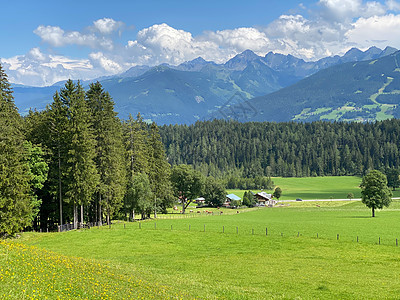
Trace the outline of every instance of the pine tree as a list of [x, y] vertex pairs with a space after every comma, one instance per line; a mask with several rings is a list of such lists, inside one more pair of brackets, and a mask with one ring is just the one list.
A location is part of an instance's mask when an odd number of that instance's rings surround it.
[[13, 235], [22, 229], [22, 228], [31, 224], [33, 218], [33, 214], [30, 193], [30, 184], [29, 167], [27, 163], [26, 152], [24, 148], [24, 137], [22, 131], [22, 121], [15, 105], [10, 85], [8, 81], [7, 77], [0, 64], [0, 126], [1, 130], [0, 135], [0, 236], [7, 235]]
[[147, 133], [146, 126], [139, 112], [135, 121], [131, 114], [128, 120], [123, 123], [123, 129], [126, 154], [127, 168], [130, 173], [142, 172], [146, 172], [148, 168], [148, 159], [149, 153], [147, 145]]
[[114, 110], [114, 103], [108, 93], [104, 91], [100, 83], [98, 82], [90, 85], [90, 89], [86, 93], [87, 102], [90, 109], [93, 123], [93, 129], [96, 140], [96, 155], [95, 160], [98, 173], [100, 177], [97, 193], [98, 203], [98, 210], [99, 221], [101, 221], [102, 207], [104, 207], [107, 215], [107, 223], [110, 224], [110, 220], [114, 212], [118, 210], [122, 205], [123, 197], [125, 193], [125, 182], [126, 172], [124, 160], [124, 150], [122, 138], [122, 126]]
[[[67, 168], [68, 152], [70, 148], [70, 133], [68, 130], [69, 123], [68, 112], [68, 106], [70, 96], [68, 96], [64, 90], [61, 90], [63, 97], [62, 99], [57, 91], [53, 97], [53, 102], [48, 109], [47, 125], [48, 124], [47, 130], [49, 131], [48, 147], [51, 152], [50, 154], [49, 165], [50, 169], [49, 172], [49, 191], [53, 196], [57, 195], [59, 212], [59, 223], [61, 226], [64, 222], [63, 201], [65, 197], [67, 174]], [[74, 89], [70, 86], [72, 91]]]
[[81, 221], [83, 221], [83, 206], [89, 204], [99, 182], [99, 178], [94, 160], [96, 155], [95, 150], [96, 142], [91, 127], [91, 116], [85, 98], [85, 93], [79, 82], [76, 86], [70, 79], [61, 92], [62, 99], [68, 107], [67, 115], [69, 118], [68, 127], [68, 131], [71, 138], [70, 145], [67, 155], [67, 166], [66, 195], [66, 201], [73, 204], [74, 228], [77, 228], [78, 216], [78, 205], [81, 205]]
[[134, 182], [136, 174], [148, 172], [149, 150], [147, 144], [147, 136], [146, 125], [139, 113], [137, 116], [136, 121], [130, 114], [128, 120], [123, 123], [123, 134], [125, 147], [126, 177], [126, 189], [127, 191], [124, 197], [124, 203], [125, 209], [134, 219], [134, 212], [135, 206], [131, 203], [135, 203], [134, 194]]
[[167, 160], [164, 147], [158, 130], [158, 126], [154, 123], [151, 124], [150, 131], [148, 141], [149, 155], [148, 166], [149, 164], [148, 174], [153, 193], [155, 197], [155, 209], [154, 213], [156, 218], [156, 203], [165, 211], [167, 207], [172, 204], [172, 198], [171, 196], [172, 192], [170, 180], [171, 167]]
[[54, 229], [55, 225], [61, 223], [60, 220], [58, 192], [58, 166], [57, 161], [52, 159], [53, 155], [53, 145], [57, 140], [52, 138], [51, 133], [50, 115], [51, 111], [49, 107], [43, 111], [29, 111], [28, 116], [24, 117], [25, 125], [26, 139], [34, 145], [34, 149], [39, 146], [42, 152], [42, 157], [48, 166], [49, 170], [47, 176], [47, 180], [43, 182], [43, 187], [39, 189], [35, 189], [35, 193], [42, 202], [39, 213], [38, 224], [34, 225], [35, 230], [39, 230], [38, 226], [40, 223], [40, 228], [44, 230], [49, 229]]

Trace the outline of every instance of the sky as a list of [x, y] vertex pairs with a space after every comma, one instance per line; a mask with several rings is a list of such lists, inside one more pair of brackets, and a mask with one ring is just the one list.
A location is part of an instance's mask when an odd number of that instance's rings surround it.
[[48, 1], [15, 0], [1, 1], [0, 34], [0, 62], [8, 75], [10, 82], [35, 86], [46, 86], [68, 78], [88, 80], [102, 76], [118, 74], [136, 65], [157, 65], [163, 63], [176, 65], [199, 57], [221, 63], [248, 49], [263, 56], [269, 52], [288, 54], [310, 61], [333, 55], [342, 55], [353, 47], [365, 50], [374, 45], [382, 49], [388, 46], [400, 49], [400, 0], [365, 1], [361, 0], [307, 0], [303, 1], [283, 0], [229, 0], [206, 0], [198, 1], [176, 0], [116, 0], [112, 1], [92, 0]]

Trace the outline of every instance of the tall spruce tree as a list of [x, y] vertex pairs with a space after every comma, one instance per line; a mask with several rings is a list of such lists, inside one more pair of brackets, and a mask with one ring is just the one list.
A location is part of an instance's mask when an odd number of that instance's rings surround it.
[[156, 218], [157, 206], [161, 208], [164, 212], [167, 207], [171, 205], [173, 200], [172, 194], [172, 190], [170, 178], [171, 172], [171, 167], [167, 160], [164, 147], [158, 130], [158, 126], [154, 123], [151, 124], [150, 131], [148, 141], [149, 154], [149, 158], [148, 163], [149, 167], [147, 172], [148, 174], [154, 197], [154, 213]]
[[77, 228], [78, 216], [78, 206], [81, 205], [81, 221], [83, 221], [83, 206], [89, 204], [95, 191], [99, 181], [99, 177], [96, 169], [96, 165], [94, 160], [96, 155], [95, 150], [96, 142], [91, 125], [91, 115], [85, 99], [85, 93], [80, 83], [75, 84], [70, 80], [65, 84], [65, 88], [61, 90], [61, 99], [68, 108], [67, 114], [68, 118], [68, 125], [67, 130], [70, 137], [70, 146], [67, 154], [66, 187], [66, 201], [73, 204], [74, 227]]
[[144, 122], [139, 112], [135, 120], [130, 114], [128, 120], [123, 123], [124, 140], [126, 152], [127, 169], [128, 169], [130, 173], [134, 173], [147, 172], [148, 167], [149, 153], [147, 145], [147, 126]]
[[91, 113], [93, 133], [96, 139], [96, 153], [95, 160], [98, 173], [100, 177], [97, 192], [97, 215], [101, 223], [102, 219], [102, 208], [104, 208], [107, 216], [107, 223], [110, 224], [110, 220], [114, 212], [122, 206], [122, 202], [126, 187], [125, 183], [126, 171], [124, 160], [124, 150], [122, 136], [122, 127], [120, 122], [114, 109], [114, 103], [108, 93], [104, 91], [100, 83], [91, 84], [86, 94], [88, 105]]
[[[48, 147], [50, 151], [49, 168], [49, 191], [53, 196], [57, 195], [59, 212], [59, 224], [61, 225], [65, 222], [64, 215], [65, 213], [63, 208], [66, 189], [68, 152], [70, 148], [70, 132], [68, 131], [69, 125], [68, 105], [70, 96], [62, 89], [63, 99], [57, 91], [53, 97], [53, 102], [48, 110], [47, 128], [49, 132]], [[74, 90], [71, 85], [71, 90]]]
[[38, 225], [40, 224], [40, 228], [44, 230], [49, 229], [54, 229], [56, 225], [60, 223], [59, 219], [60, 213], [59, 214], [58, 185], [58, 176], [57, 161], [53, 162], [52, 158], [53, 154], [52, 147], [55, 141], [51, 136], [50, 109], [49, 107], [43, 111], [29, 111], [28, 115], [24, 118], [25, 124], [26, 139], [33, 144], [34, 148], [39, 146], [42, 151], [42, 156], [49, 169], [48, 173], [47, 180], [43, 182], [43, 187], [35, 190], [36, 195], [42, 202], [40, 209], [38, 223], [34, 228], [39, 231]]
[[135, 212], [134, 211], [136, 207], [134, 204], [136, 200], [134, 198], [134, 187], [135, 175], [141, 173], [148, 173], [149, 155], [149, 150], [147, 144], [147, 134], [146, 125], [139, 113], [135, 120], [130, 114], [128, 120], [123, 123], [123, 132], [125, 148], [127, 177], [126, 178], [126, 189], [127, 191], [124, 197], [124, 202], [125, 210], [131, 217], [133, 220]]
[[33, 215], [30, 192], [30, 184], [29, 167], [27, 161], [26, 152], [24, 148], [24, 136], [22, 132], [22, 121], [15, 105], [10, 85], [8, 81], [7, 77], [0, 64], [0, 126], [1, 130], [0, 135], [0, 236], [13, 235], [32, 222]]

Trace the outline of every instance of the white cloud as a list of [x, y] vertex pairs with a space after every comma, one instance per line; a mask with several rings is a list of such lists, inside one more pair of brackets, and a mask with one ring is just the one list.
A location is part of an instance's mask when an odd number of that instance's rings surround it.
[[91, 53], [89, 56], [93, 64], [99, 66], [109, 73], [114, 74], [122, 71], [123, 69], [118, 63], [108, 58], [101, 52], [97, 52], [95, 53]]
[[387, 0], [389, 1], [385, 1], [387, 2], [385, 3], [388, 9], [388, 10], [393, 11], [400, 11], [400, 3], [394, 0]]
[[368, 1], [364, 3], [362, 0], [320, 0], [319, 4], [322, 9], [322, 14], [325, 18], [337, 21], [350, 20], [356, 17], [369, 17], [375, 15], [384, 15], [388, 7], [376, 1]]
[[16, 56], [6, 59], [1, 59], [1, 62], [5, 70], [9, 77], [10, 82], [27, 85], [42, 86], [52, 85], [56, 82], [70, 78], [77, 79], [88, 79], [101, 76], [102, 72], [94, 69], [90, 61], [86, 59], [72, 59], [61, 56], [50, 55], [42, 53], [39, 48], [33, 48], [25, 55]]
[[245, 50], [250, 49], [256, 52], [263, 52], [270, 47], [271, 42], [270, 41], [264, 32], [262, 32], [254, 28], [237, 28], [237, 29], [212, 32], [208, 32], [207, 37], [208, 39], [216, 44], [220, 47], [232, 49], [236, 52], [241, 52]]
[[94, 34], [83, 34], [77, 31], [72, 31], [66, 32], [59, 27], [55, 26], [47, 26], [39, 25], [33, 32], [40, 37], [42, 41], [47, 43], [55, 47], [62, 47], [68, 45], [74, 45], [87, 46], [91, 48], [103, 48], [109, 50], [113, 49], [113, 41], [104, 37], [99, 37]]
[[96, 30], [103, 34], [110, 34], [119, 29], [122, 27], [123, 27], [124, 23], [119, 21], [116, 21], [110, 18], [104, 18], [94, 21], [93, 23]]
[[139, 31], [137, 35], [137, 40], [133, 41], [128, 41], [126, 48], [129, 54], [134, 54], [137, 58], [137, 63], [158, 64], [163, 63], [178, 64], [187, 60], [193, 59], [199, 56], [203, 56], [203, 58], [208, 59], [220, 60], [221, 58], [219, 54], [222, 52], [215, 43], [211, 41], [198, 39], [194, 38], [190, 32], [176, 29], [164, 23], [162, 24], [157, 24]]
[[395, 47], [400, 48], [400, 15], [389, 14], [384, 16], [376, 16], [368, 18], [361, 18], [356, 21], [353, 25], [353, 29], [346, 32], [346, 37], [350, 43], [353, 43], [362, 47], [368, 47], [372, 44], [383, 47], [389, 45]]

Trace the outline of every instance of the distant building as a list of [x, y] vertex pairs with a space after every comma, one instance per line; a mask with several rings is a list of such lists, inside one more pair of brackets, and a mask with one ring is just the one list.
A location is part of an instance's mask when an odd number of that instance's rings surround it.
[[[222, 205], [223, 207], [240, 206], [241, 204], [241, 198], [234, 194], [228, 194], [230, 195], [226, 195], [225, 203]], [[231, 205], [234, 204], [236, 205]]]
[[260, 192], [256, 194], [255, 193], [255, 198], [256, 197], [258, 201], [258, 205], [261, 206], [274, 206], [277, 202], [277, 201], [273, 199], [273, 195], [272, 194], [268, 194], [265, 192]]
[[194, 202], [202, 205], [205, 203], [205, 198], [204, 197], [200, 197], [195, 199], [194, 198]]

